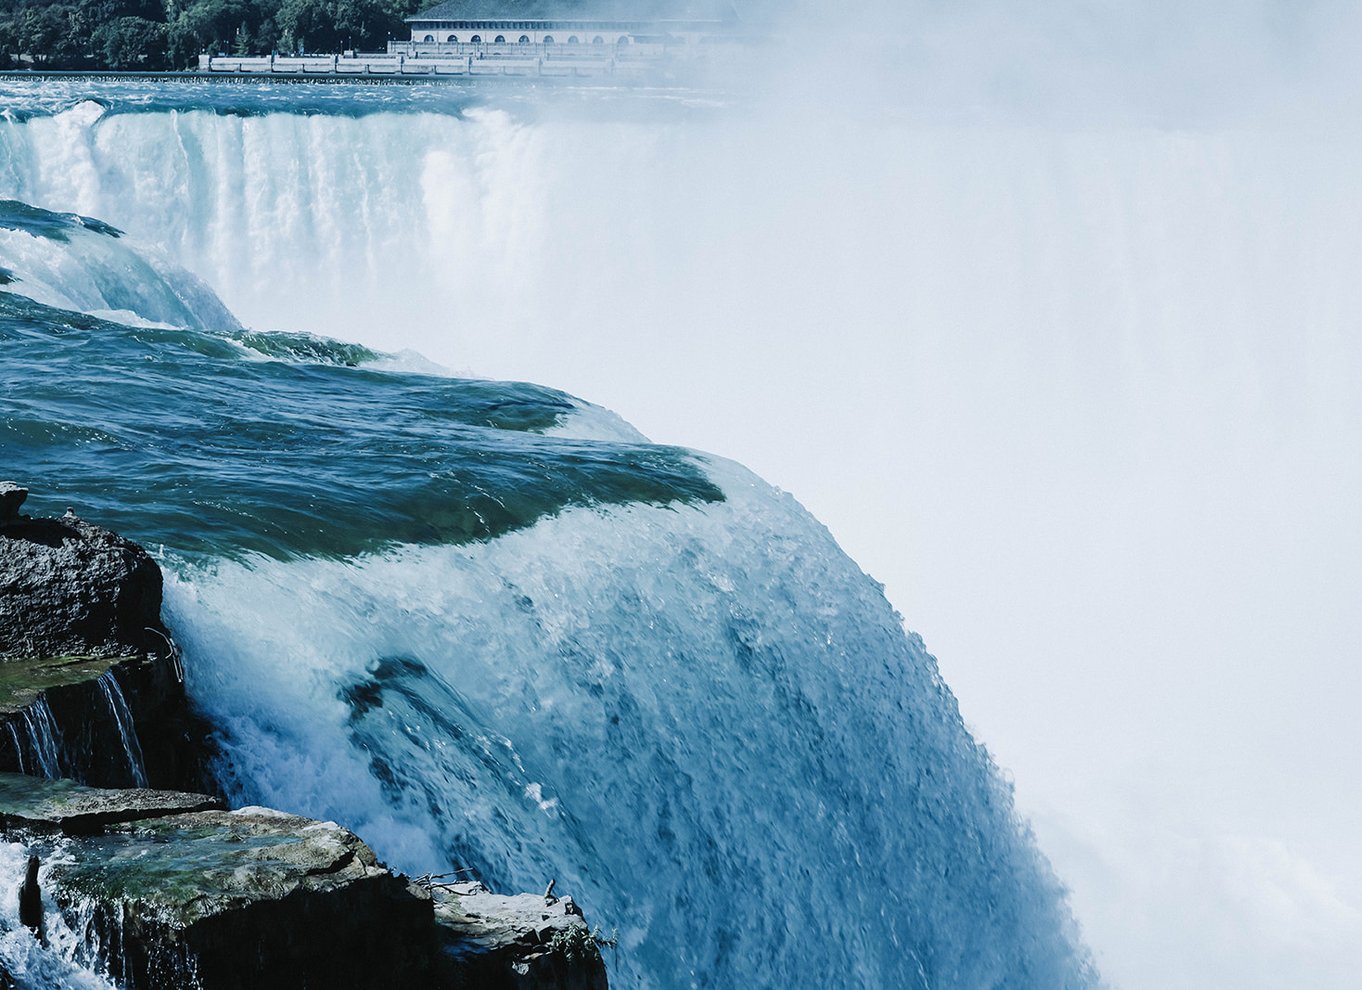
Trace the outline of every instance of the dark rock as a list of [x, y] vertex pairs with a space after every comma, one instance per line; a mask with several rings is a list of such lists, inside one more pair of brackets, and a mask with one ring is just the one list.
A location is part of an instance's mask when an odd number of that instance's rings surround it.
[[0, 482], [0, 526], [5, 525], [19, 518], [19, 511], [28, 494], [28, 490], [10, 481]]
[[437, 885], [432, 889], [436, 923], [440, 931], [444, 986], [482, 990], [605, 990], [608, 980], [597, 940], [569, 896], [546, 904], [549, 894], [497, 895], [477, 882]]
[[36, 855], [30, 855], [28, 859], [25, 879], [19, 890], [19, 919], [21, 924], [27, 927], [40, 937], [42, 933], [43, 905], [38, 879], [40, 860]]
[[51, 868], [48, 891], [62, 906], [93, 905], [95, 929], [113, 971], [132, 987], [194, 987], [210, 990], [291, 990], [429, 986], [433, 941], [431, 902], [381, 866], [368, 846], [344, 828], [259, 808], [230, 812], [201, 812], [113, 826], [102, 835], [66, 840], [65, 852], [75, 861]]
[[136, 790], [104, 790], [21, 775], [0, 775], [0, 838], [24, 843], [31, 854], [56, 857], [44, 880], [44, 894], [60, 908], [82, 942], [95, 948], [121, 986], [173, 990], [371, 990], [380, 986], [422, 990], [606, 990], [606, 974], [597, 941], [568, 896], [548, 906], [543, 895], [497, 896], [476, 883], [422, 887], [391, 874], [357, 836], [340, 826], [264, 809], [192, 810], [214, 801], [202, 795]]
[[28, 775], [0, 773], [0, 830], [59, 831], [70, 835], [99, 833], [108, 826], [199, 811], [222, 810], [226, 807], [220, 798], [201, 794], [143, 789], [103, 789], [84, 786], [70, 780], [38, 780]]
[[160, 619], [162, 580], [159, 567], [140, 546], [80, 519], [34, 519], [20, 516], [0, 526], [0, 731], [0, 769], [70, 777], [101, 786], [155, 785], [190, 790], [211, 786], [205, 769], [208, 757], [207, 727], [191, 710], [184, 692], [177, 650]]
[[85, 521], [20, 518], [0, 527], [0, 660], [25, 659], [70, 655], [166, 654], [171, 648], [167, 632], [160, 620], [162, 580], [158, 566], [140, 546]]

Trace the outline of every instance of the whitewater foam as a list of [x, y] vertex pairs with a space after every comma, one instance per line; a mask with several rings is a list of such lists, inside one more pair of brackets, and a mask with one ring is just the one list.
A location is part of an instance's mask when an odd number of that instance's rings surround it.
[[411, 872], [465, 867], [505, 889], [537, 889], [556, 876], [597, 922], [622, 932], [617, 977], [624, 986], [742, 985], [990, 986], [1085, 986], [1095, 979], [1064, 907], [1062, 892], [1033, 846], [985, 752], [970, 739], [932, 661], [871, 583], [796, 503], [732, 464], [714, 462], [727, 501], [705, 507], [572, 509], [518, 533], [464, 547], [407, 548], [346, 561], [251, 561], [173, 568], [166, 592], [170, 619], [185, 649], [189, 691], [223, 729], [236, 799], [340, 821], [366, 837], [384, 858]]

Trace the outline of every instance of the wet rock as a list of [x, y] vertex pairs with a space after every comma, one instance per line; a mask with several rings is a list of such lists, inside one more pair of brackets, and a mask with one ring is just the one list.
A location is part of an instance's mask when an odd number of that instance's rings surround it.
[[69, 655], [166, 654], [170, 649], [169, 637], [160, 619], [162, 580], [159, 567], [141, 547], [107, 530], [78, 519], [33, 519], [27, 517], [11, 519], [0, 530], [0, 661]]
[[430, 903], [379, 864], [368, 846], [342, 827], [259, 808], [200, 812], [112, 826], [99, 835], [67, 841], [66, 854], [76, 861], [53, 867], [48, 876], [49, 892], [63, 908], [91, 911], [112, 972], [124, 974], [129, 985], [172, 988], [193, 986], [208, 990], [282, 990], [428, 986], [433, 945]]
[[11, 481], [2, 481], [0, 485], [0, 527], [19, 519], [19, 511], [28, 494], [28, 489], [22, 487]]
[[536, 894], [496, 895], [477, 882], [433, 886], [432, 891], [442, 950], [443, 986], [484, 990], [606, 990], [606, 971], [597, 941], [570, 897], [557, 898]]
[[[0, 770], [67, 776], [104, 786], [154, 785], [195, 790], [206, 786], [207, 728], [191, 711], [184, 692], [177, 650], [160, 619], [162, 580], [159, 567], [140, 546], [80, 519], [35, 519], [17, 515], [0, 526]], [[11, 491], [25, 491], [9, 482]]]
[[27, 829], [37, 831], [57, 831], [71, 835], [99, 833], [108, 826], [199, 811], [222, 810], [225, 806], [220, 798], [202, 794], [144, 789], [106, 789], [87, 787], [70, 780], [42, 780], [23, 774], [0, 773], [0, 830]]
[[[606, 990], [606, 976], [597, 941], [568, 896], [548, 903], [545, 895], [498, 896], [477, 883], [422, 886], [390, 873], [359, 838], [342, 827], [262, 808], [196, 810], [215, 801], [203, 795], [144, 790], [106, 790], [21, 775], [0, 775], [0, 836], [50, 863], [42, 890], [123, 986], [175, 990], [373, 990], [378, 987], [409, 987], [420, 990]], [[10, 889], [17, 893], [22, 876], [14, 876]]]
[[29, 928], [37, 937], [42, 938], [43, 905], [38, 878], [40, 859], [35, 855], [29, 855], [27, 862], [25, 879], [19, 890], [19, 922]]

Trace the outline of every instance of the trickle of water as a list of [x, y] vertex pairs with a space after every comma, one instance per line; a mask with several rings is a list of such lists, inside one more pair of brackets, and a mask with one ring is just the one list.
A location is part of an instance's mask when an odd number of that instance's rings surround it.
[[120, 686], [112, 669], [99, 676], [97, 682], [117, 728], [134, 784], [138, 787], [148, 787], [148, 782], [143, 753], [135, 731], [132, 715]]
[[24, 746], [22, 738], [14, 722], [10, 721], [5, 724], [10, 734], [13, 744], [20, 773], [28, 773], [26, 761], [24, 755]]
[[28, 749], [33, 759], [31, 772], [47, 778], [56, 778], [62, 776], [60, 756], [60, 734], [50, 707], [45, 697], [40, 697], [23, 711], [23, 720], [26, 732]]

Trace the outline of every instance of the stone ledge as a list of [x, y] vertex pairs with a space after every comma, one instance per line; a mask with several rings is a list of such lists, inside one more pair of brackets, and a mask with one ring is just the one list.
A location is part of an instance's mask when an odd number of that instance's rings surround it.
[[222, 810], [225, 806], [220, 798], [192, 793], [138, 789], [102, 789], [86, 787], [66, 779], [44, 781], [41, 788], [35, 788], [31, 776], [0, 772], [0, 830], [28, 829], [38, 832], [54, 831], [69, 835], [84, 835], [98, 833], [108, 826], [200, 811]]

